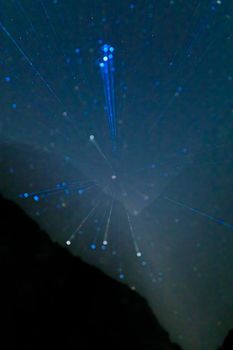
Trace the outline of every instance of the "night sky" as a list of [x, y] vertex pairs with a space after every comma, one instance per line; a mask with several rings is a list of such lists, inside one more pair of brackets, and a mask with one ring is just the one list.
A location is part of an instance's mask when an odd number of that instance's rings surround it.
[[144, 295], [162, 324], [170, 332], [172, 339], [188, 350], [214, 350], [222, 341], [227, 332], [233, 325], [233, 148], [233, 66], [232, 62], [233, 4], [231, 0], [178, 0], [95, 1], [89, 0], [0, 0], [0, 72], [1, 192], [24, 208], [49, 234], [52, 239], [113, 277]]

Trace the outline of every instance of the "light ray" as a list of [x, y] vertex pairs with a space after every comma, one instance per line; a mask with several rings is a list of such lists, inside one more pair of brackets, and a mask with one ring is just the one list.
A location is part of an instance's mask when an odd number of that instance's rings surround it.
[[98, 202], [88, 213], [81, 222], [70, 236], [66, 242], [66, 245], [70, 246], [72, 242], [75, 238], [76, 235], [85, 224], [88, 220], [93, 214], [96, 209], [97, 209], [100, 204], [100, 202]]
[[131, 235], [132, 236], [132, 240], [134, 245], [134, 247], [136, 254], [137, 257], [141, 257], [142, 255], [142, 254], [139, 248], [136, 238], [135, 234], [131, 220], [129, 212], [126, 209], [126, 213], [129, 226]]
[[110, 225], [111, 219], [113, 208], [114, 203], [114, 199], [112, 199], [111, 205], [107, 221], [106, 225], [105, 230], [103, 241], [103, 245], [106, 245], [104, 246], [108, 245], [108, 236]]
[[112, 171], [114, 171], [113, 167], [111, 163], [108, 159], [107, 157], [102, 150], [98, 144], [95, 139], [95, 136], [94, 135], [90, 135], [89, 139], [90, 141], [95, 147], [103, 159], [104, 159], [106, 163]]
[[30, 66], [34, 71], [39, 78], [45, 85], [49, 91], [59, 103], [60, 104], [64, 107], [64, 103], [62, 101], [58, 96], [50, 85], [43, 76], [34, 65], [30, 58], [27, 55], [23, 50], [18, 43], [12, 36], [8, 30], [6, 28], [0, 20], [0, 26], [3, 31], [15, 46], [24, 58], [25, 60]]
[[189, 210], [190, 211], [201, 216], [206, 218], [211, 221], [223, 226], [229, 229], [233, 230], [233, 224], [229, 223], [224, 220], [219, 218], [219, 219], [205, 212], [187, 205], [184, 203], [180, 201], [178, 201], [169, 197], [165, 196], [166, 197], [161, 197], [168, 201], [179, 206]]

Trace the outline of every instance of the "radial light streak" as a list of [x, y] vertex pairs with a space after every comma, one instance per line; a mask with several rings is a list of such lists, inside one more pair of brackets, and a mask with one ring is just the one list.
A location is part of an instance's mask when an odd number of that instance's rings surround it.
[[136, 239], [134, 230], [132, 224], [130, 216], [127, 210], [126, 209], [127, 218], [130, 230], [130, 231], [132, 238], [132, 239], [136, 253], [137, 258], [142, 256], [142, 254], [138, 246]]
[[[95, 139], [95, 136], [94, 135], [90, 135], [89, 139], [90, 141], [95, 147], [101, 156], [105, 161], [112, 171], [113, 170], [114, 170], [112, 165], [111, 163], [106, 156], [98, 144]], [[113, 176], [115, 176], [114, 174]]]
[[233, 224], [227, 222], [222, 219], [218, 219], [215, 217], [207, 213], [192, 207], [187, 205], [180, 201], [178, 201], [168, 197], [163, 197], [164, 199], [169, 201], [179, 206], [187, 209], [194, 213], [206, 218], [211, 221], [212, 221], [229, 229], [233, 230]]
[[71, 235], [66, 242], [66, 245], [71, 245], [71, 244], [74, 239], [76, 235], [84, 225], [87, 221], [93, 214], [94, 212], [100, 204], [100, 202], [98, 202], [89, 212], [84, 218], [79, 225], [74, 231]]
[[114, 199], [112, 199], [111, 206], [110, 208], [108, 217], [106, 225], [105, 232], [103, 240], [103, 245], [106, 245], [104, 246], [108, 245], [108, 236], [110, 225], [112, 213], [114, 203]]
[[93, 251], [94, 250], [97, 248], [97, 242], [99, 234], [101, 230], [101, 228], [103, 225], [105, 221], [105, 216], [106, 218], [108, 206], [106, 204], [106, 208], [105, 208], [103, 216], [101, 220], [101, 223], [98, 230], [96, 230], [96, 233], [94, 238], [93, 239], [91, 245], [90, 243], [90, 247]]
[[[182, 70], [184, 70], [184, 66], [190, 58], [193, 53], [194, 48], [198, 41], [203, 35], [206, 31], [208, 27], [208, 23], [212, 15], [216, 10], [213, 4], [202, 19], [198, 23], [196, 30], [192, 35], [192, 39], [186, 43], [184, 50], [183, 58], [180, 60], [176, 66], [176, 77], [177, 77], [175, 82], [177, 82], [178, 77]], [[149, 129], [149, 135], [159, 123], [165, 116], [170, 107], [176, 100], [176, 98], [179, 94], [179, 87], [170, 98], [165, 106], [157, 118]], [[195, 73], [195, 70], [202, 61], [209, 49], [217, 39], [213, 38], [207, 46], [201, 56], [196, 63], [194, 63], [191, 73], [187, 74], [183, 80], [183, 87], [190, 79]], [[194, 17], [200, 5], [199, 1], [194, 11]], [[172, 67], [174, 64], [174, 60], [178, 52], [176, 52], [174, 58], [170, 63]]]
[[116, 120], [115, 95], [114, 86], [114, 70], [115, 72], [114, 63], [114, 54], [113, 56], [114, 48], [111, 46], [106, 44], [101, 48], [102, 54], [102, 60], [99, 64], [103, 81], [104, 83], [104, 88], [106, 107], [107, 114], [109, 126], [112, 142], [113, 150], [116, 150], [116, 139], [117, 135]]
[[32, 198], [36, 201], [39, 201], [40, 198], [44, 198], [51, 195], [55, 195], [59, 193], [59, 192], [63, 192], [68, 195], [71, 192], [77, 192], [80, 194], [98, 185], [94, 182], [90, 181], [82, 182], [78, 181], [80, 182], [75, 182], [69, 183], [63, 182], [58, 184], [54, 187], [38, 191], [30, 192], [25, 192], [20, 194], [19, 197], [25, 199]]
[[23, 50], [19, 45], [15, 39], [14, 39], [10, 33], [6, 28], [0, 20], [0, 26], [3, 31], [15, 46], [17, 49], [19, 51], [26, 61], [34, 71], [39, 78], [45, 85], [49, 91], [59, 103], [60, 104], [64, 107], [65, 107], [64, 104], [58, 96], [50, 85], [43, 76], [34, 65], [30, 58], [29, 58]]

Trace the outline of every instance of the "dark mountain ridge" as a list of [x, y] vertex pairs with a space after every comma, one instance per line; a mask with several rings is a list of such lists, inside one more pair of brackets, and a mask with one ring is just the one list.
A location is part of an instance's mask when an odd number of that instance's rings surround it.
[[168, 333], [162, 328], [144, 299], [126, 286], [115, 281], [105, 275], [96, 268], [88, 265], [72, 255], [65, 249], [50, 240], [46, 233], [40, 230], [39, 226], [12, 202], [1, 198], [0, 203], [3, 222], [2, 226], [0, 250], [2, 273], [2, 287], [4, 296], [2, 300], [1, 314], [3, 322], [2, 331], [3, 336], [2, 340], [6, 343], [5, 349], [36, 349], [47, 348], [54, 349], [58, 347], [70, 349], [90, 349], [94, 348], [109, 349], [117, 349], [121, 348], [140, 349], [175, 350], [182, 349], [170, 341]]
[[[2, 226], [0, 240], [1, 285], [3, 293], [1, 311], [2, 324], [1, 329], [1, 341], [5, 349], [45, 349], [49, 348], [86, 349], [98, 348], [105, 349], [117, 349], [121, 348], [138, 349], [181, 350], [180, 346], [171, 342], [168, 333], [163, 329], [145, 301], [141, 296], [124, 285], [110, 278], [96, 268], [85, 263], [80, 259], [71, 255], [68, 251], [56, 243], [52, 242], [46, 233], [15, 204], [5, 199], [0, 196], [0, 205], [2, 216]], [[229, 350], [233, 348], [233, 330], [230, 330], [219, 350]]]

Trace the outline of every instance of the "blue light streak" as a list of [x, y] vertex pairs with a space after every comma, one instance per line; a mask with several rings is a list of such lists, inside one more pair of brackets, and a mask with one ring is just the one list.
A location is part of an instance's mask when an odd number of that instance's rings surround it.
[[106, 44], [102, 46], [101, 50], [103, 54], [102, 59], [99, 65], [104, 84], [104, 88], [106, 107], [109, 126], [111, 137], [112, 142], [113, 150], [116, 150], [116, 139], [117, 135], [116, 124], [116, 113], [115, 102], [114, 79], [114, 62], [113, 57], [114, 48]]
[[83, 182], [79, 181], [75, 182], [67, 183], [64, 182], [58, 184], [54, 187], [35, 192], [30, 192], [32, 193], [26, 192], [19, 195], [20, 198], [27, 199], [32, 198], [33, 200], [38, 202], [40, 198], [45, 198], [52, 195], [56, 195], [60, 192], [62, 192], [66, 194], [66, 195], [70, 195], [72, 193], [76, 193], [80, 195], [81, 195], [86, 192], [92, 188], [97, 186], [98, 185], [94, 182], [90, 181]]

